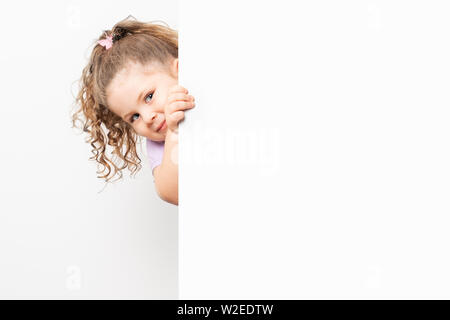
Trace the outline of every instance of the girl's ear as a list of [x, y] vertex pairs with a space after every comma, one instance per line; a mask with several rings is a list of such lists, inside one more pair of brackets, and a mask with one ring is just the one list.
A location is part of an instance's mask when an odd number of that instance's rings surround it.
[[178, 58], [175, 58], [172, 63], [172, 72], [177, 78], [178, 76], [178, 60], [179, 62]]

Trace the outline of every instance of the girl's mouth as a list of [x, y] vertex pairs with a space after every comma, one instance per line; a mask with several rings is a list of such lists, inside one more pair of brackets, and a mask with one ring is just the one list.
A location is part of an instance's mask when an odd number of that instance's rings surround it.
[[165, 128], [166, 124], [166, 123], [165, 119], [162, 124], [158, 129], [157, 132], [161, 131]]

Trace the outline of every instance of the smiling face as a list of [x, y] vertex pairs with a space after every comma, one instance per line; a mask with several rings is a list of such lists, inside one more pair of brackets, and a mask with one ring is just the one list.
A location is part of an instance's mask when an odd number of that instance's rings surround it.
[[118, 72], [106, 89], [107, 100], [108, 108], [126, 122], [130, 124], [137, 134], [154, 141], [161, 141], [165, 140], [167, 129], [166, 123], [158, 132], [158, 129], [165, 119], [164, 108], [167, 102], [168, 92], [170, 88], [178, 83], [178, 59], [171, 59], [170, 66], [170, 74], [159, 64], [151, 64], [144, 66], [140, 63], [130, 62], [125, 68]]

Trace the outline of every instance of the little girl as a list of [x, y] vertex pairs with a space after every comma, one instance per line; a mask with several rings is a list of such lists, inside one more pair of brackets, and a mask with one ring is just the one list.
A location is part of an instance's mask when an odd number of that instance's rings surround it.
[[[73, 127], [80, 113], [84, 116], [83, 131], [87, 132], [94, 156], [88, 159], [95, 159], [104, 169], [96, 173], [108, 172], [98, 178], [105, 178], [107, 183], [117, 172], [122, 177], [122, 169], [128, 168], [133, 175], [142, 167], [135, 148], [141, 137], [145, 137], [148, 155], [157, 193], [161, 199], [178, 206], [178, 163], [177, 159], [178, 141], [178, 124], [184, 117], [184, 111], [195, 106], [194, 97], [184, 88], [178, 84], [178, 33], [169, 27], [136, 21], [135, 17], [130, 16], [114, 25], [113, 29], [105, 31], [96, 42], [91, 54], [90, 61], [83, 70], [76, 102], [80, 107], [72, 116]], [[106, 155], [106, 144], [113, 147], [112, 154], [123, 160], [123, 165], [119, 167]], [[115, 169], [110, 178], [111, 166]]]

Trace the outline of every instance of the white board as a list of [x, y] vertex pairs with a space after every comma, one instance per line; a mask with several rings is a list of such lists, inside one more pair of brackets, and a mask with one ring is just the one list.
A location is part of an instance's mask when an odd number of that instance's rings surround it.
[[180, 129], [179, 284], [180, 299], [281, 299], [450, 298], [450, 260], [447, 253], [450, 242], [450, 125], [450, 46], [448, 41], [450, 5], [445, 1], [217, 1], [193, 0], [180, 2], [180, 81], [196, 98], [196, 108], [188, 111]]

